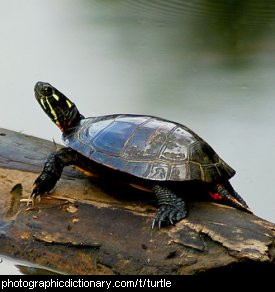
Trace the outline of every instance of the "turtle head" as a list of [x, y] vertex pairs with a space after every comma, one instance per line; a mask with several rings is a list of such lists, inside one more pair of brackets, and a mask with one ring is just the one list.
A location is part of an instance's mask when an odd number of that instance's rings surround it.
[[84, 118], [79, 112], [75, 104], [71, 101], [63, 94], [54, 87], [48, 83], [38, 81], [34, 88], [36, 98], [43, 110], [60, 129], [63, 132], [70, 128], [74, 127], [80, 120], [80, 119]]

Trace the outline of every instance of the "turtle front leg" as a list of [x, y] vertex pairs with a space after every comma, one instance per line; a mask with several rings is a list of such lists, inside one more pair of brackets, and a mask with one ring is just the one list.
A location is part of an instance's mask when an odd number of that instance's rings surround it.
[[40, 196], [52, 190], [56, 184], [60, 177], [62, 173], [64, 167], [76, 163], [79, 154], [72, 149], [68, 148], [62, 148], [56, 152], [49, 155], [46, 161], [42, 172], [39, 176], [35, 181], [33, 190], [30, 196], [30, 200], [34, 201], [36, 197]]
[[154, 219], [152, 224], [152, 228], [154, 228], [157, 224], [160, 229], [162, 223], [164, 222], [172, 224], [172, 225], [177, 222], [183, 219], [187, 216], [186, 204], [185, 204], [184, 200], [179, 197], [173, 192], [169, 189], [169, 188], [158, 185], [154, 185], [152, 189], [156, 196], [157, 201], [159, 208]]

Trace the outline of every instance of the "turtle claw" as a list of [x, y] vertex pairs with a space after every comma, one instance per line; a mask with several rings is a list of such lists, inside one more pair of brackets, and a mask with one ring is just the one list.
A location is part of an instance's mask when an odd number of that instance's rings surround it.
[[158, 210], [154, 219], [152, 223], [152, 230], [157, 225], [159, 229], [160, 229], [163, 224], [164, 222], [165, 224], [166, 225], [173, 225], [177, 222], [186, 217], [187, 213], [185, 209], [183, 208], [179, 208], [178, 206], [170, 205], [162, 205]]
[[32, 205], [32, 207], [35, 203], [36, 199], [37, 199], [39, 203], [41, 199], [41, 196], [45, 194], [45, 193], [49, 193], [53, 188], [56, 182], [56, 178], [52, 175], [51, 174], [46, 172], [42, 172], [40, 176], [36, 179], [34, 183], [34, 187], [29, 197], [29, 203], [27, 204], [31, 203]]
[[158, 225], [158, 229], [162, 228], [161, 227], [161, 221], [159, 221], [155, 218], [152, 223], [152, 224], [151, 228], [154, 229], [156, 225]]
[[41, 197], [40, 193], [39, 195], [35, 195], [34, 197], [33, 193], [29, 196], [27, 204], [28, 207], [29, 205], [34, 206], [35, 204], [36, 199], [39, 203], [41, 201]]
[[168, 209], [166, 208], [170, 206], [164, 205], [159, 208], [155, 217], [152, 224], [152, 228], [153, 230], [156, 225], [158, 225], [159, 230], [160, 229], [163, 221], [164, 222], [166, 221], [167, 213], [170, 210], [166, 210]]
[[27, 207], [31, 206], [31, 207], [35, 205], [35, 198], [30, 196], [29, 197], [27, 203]]
[[34, 206], [35, 204], [35, 202], [37, 199], [39, 203], [41, 200], [41, 196], [42, 194], [38, 185], [36, 183], [35, 186], [32, 192], [29, 197], [27, 204], [28, 207], [29, 205]]
[[36, 183], [34, 184], [35, 186], [33, 190], [29, 196], [30, 197], [19, 200], [22, 202], [26, 202], [27, 206], [28, 207], [32, 207], [34, 206], [36, 201], [40, 202], [41, 200], [41, 196], [45, 193], [43, 192], [42, 192], [40, 187], [39, 184]]

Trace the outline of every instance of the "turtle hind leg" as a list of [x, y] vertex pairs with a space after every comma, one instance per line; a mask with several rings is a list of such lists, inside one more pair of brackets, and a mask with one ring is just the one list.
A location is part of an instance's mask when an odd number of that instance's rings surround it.
[[30, 199], [34, 200], [35, 198], [40, 196], [52, 190], [59, 179], [62, 173], [64, 167], [68, 165], [75, 164], [79, 156], [77, 152], [72, 149], [68, 148], [63, 148], [49, 155], [45, 163], [43, 170], [34, 183], [34, 187], [32, 192], [30, 196]]
[[221, 200], [225, 202], [225, 204], [229, 205], [236, 208], [247, 212], [252, 213], [245, 201], [242, 198], [233, 188], [229, 182], [224, 182], [226, 183], [220, 183], [216, 184], [214, 188], [214, 192], [219, 195]]
[[172, 192], [169, 188], [158, 185], [154, 185], [152, 189], [156, 196], [157, 202], [159, 209], [158, 209], [155, 217], [152, 224], [153, 229], [156, 225], [160, 228], [163, 222], [164, 223], [173, 224], [179, 221], [187, 216], [186, 204], [185, 204], [184, 200], [180, 198], [173, 192]]

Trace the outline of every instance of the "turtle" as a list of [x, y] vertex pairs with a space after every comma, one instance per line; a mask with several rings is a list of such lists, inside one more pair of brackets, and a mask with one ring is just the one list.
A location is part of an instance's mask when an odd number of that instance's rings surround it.
[[34, 88], [36, 99], [44, 111], [62, 132], [62, 140], [67, 147], [62, 148], [49, 155], [42, 171], [34, 183], [34, 187], [29, 197], [32, 201], [53, 189], [60, 177], [65, 166], [74, 165], [87, 172], [105, 179], [114, 178], [128, 183], [136, 187], [149, 191], [153, 193], [158, 207], [151, 228], [172, 225], [187, 217], [187, 208], [185, 190], [191, 189], [187, 196], [192, 197], [192, 188], [198, 185], [203, 186], [210, 198], [218, 202], [247, 212], [252, 213], [244, 200], [234, 189], [229, 181], [235, 174], [235, 170], [220, 158], [211, 146], [190, 129], [182, 124], [157, 117], [148, 115], [124, 114], [116, 114], [85, 118], [78, 110], [75, 104], [61, 92], [50, 84], [46, 82], [38, 81]]

